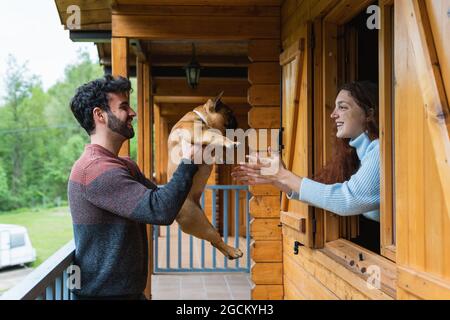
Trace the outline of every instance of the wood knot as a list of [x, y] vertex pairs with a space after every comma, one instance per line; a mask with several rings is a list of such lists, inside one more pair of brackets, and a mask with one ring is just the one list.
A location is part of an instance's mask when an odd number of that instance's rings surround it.
[[446, 112], [440, 112], [435, 116], [439, 119], [437, 120], [444, 121], [447, 119], [448, 115]]
[[349, 263], [351, 267], [352, 265], [352, 268], [355, 264], [354, 260], [351, 260]]

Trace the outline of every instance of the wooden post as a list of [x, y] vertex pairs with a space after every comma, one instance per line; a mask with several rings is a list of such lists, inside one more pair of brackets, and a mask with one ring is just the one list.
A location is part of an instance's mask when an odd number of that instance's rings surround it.
[[[151, 180], [153, 179], [153, 154], [152, 150], [153, 142], [153, 98], [151, 90], [152, 85], [151, 80], [151, 69], [149, 59], [142, 60], [142, 58], [137, 58], [137, 94], [138, 108], [138, 140], [137, 142], [138, 148], [137, 152], [138, 164], [145, 177]], [[151, 298], [151, 278], [153, 271], [153, 239], [152, 235], [153, 231], [152, 225], [147, 225], [148, 245], [148, 251], [149, 255], [148, 260], [148, 273], [147, 284], [144, 292], [149, 301]]]
[[[143, 74], [143, 123], [144, 125], [143, 130], [144, 140], [143, 151], [144, 173], [147, 178], [151, 180], [153, 179], [153, 106], [153, 98], [151, 90], [152, 86], [151, 79], [151, 70], [150, 63], [147, 58], [147, 62], [143, 64], [142, 70]], [[147, 285], [145, 291], [147, 299], [151, 300], [151, 277], [153, 273], [153, 229], [152, 225], [147, 225], [148, 243], [148, 254], [149, 252]]]
[[[277, 299], [283, 299], [282, 248], [280, 220], [280, 193], [276, 188], [269, 186], [249, 187], [253, 196], [250, 201], [249, 208], [252, 219], [250, 225], [250, 234], [252, 238], [251, 253], [252, 264], [251, 271], [253, 286], [251, 296], [254, 300]], [[253, 107], [248, 114], [248, 123], [251, 128], [258, 129], [280, 129], [280, 67], [278, 62], [280, 50], [280, 44], [278, 38], [269, 40], [251, 40], [249, 44], [249, 58], [252, 63], [249, 67], [249, 81], [251, 85], [248, 92], [248, 102]], [[261, 151], [258, 144], [255, 151]]]
[[[112, 59], [112, 72], [113, 76], [117, 76], [128, 77], [128, 39], [123, 37], [118, 38], [112, 38], [111, 47], [112, 53], [111, 51]], [[119, 152], [119, 156], [129, 156], [130, 150], [129, 142], [127, 139], [123, 144]]]

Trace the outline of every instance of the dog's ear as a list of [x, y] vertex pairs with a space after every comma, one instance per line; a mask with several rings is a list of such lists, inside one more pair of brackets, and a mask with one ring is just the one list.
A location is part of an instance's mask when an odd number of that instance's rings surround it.
[[213, 102], [213, 106], [215, 112], [216, 110], [216, 108], [219, 104], [224, 93], [224, 91], [223, 91], [217, 95], [214, 99]]

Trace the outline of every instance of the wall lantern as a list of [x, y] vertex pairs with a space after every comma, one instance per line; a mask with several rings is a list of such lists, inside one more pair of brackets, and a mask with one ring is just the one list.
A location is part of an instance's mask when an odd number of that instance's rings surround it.
[[197, 62], [195, 52], [195, 46], [196, 45], [192, 44], [192, 58], [190, 62], [187, 66], [184, 67], [185, 73], [186, 71], [186, 76], [188, 84], [192, 89], [196, 88], [199, 82], [200, 73], [201, 67], [199, 63]]

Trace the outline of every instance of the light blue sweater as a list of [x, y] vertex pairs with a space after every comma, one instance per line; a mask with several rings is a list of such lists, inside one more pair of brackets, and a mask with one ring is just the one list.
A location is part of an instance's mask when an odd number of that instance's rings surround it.
[[380, 202], [380, 163], [379, 140], [371, 141], [365, 132], [357, 138], [351, 140], [349, 144], [356, 149], [358, 157], [361, 162], [360, 168], [347, 182], [330, 185], [322, 184], [306, 178], [303, 179], [300, 188], [299, 193], [293, 192], [288, 198], [299, 200], [342, 216], [349, 216], [363, 214], [366, 218], [380, 222], [380, 216], [379, 210]]

